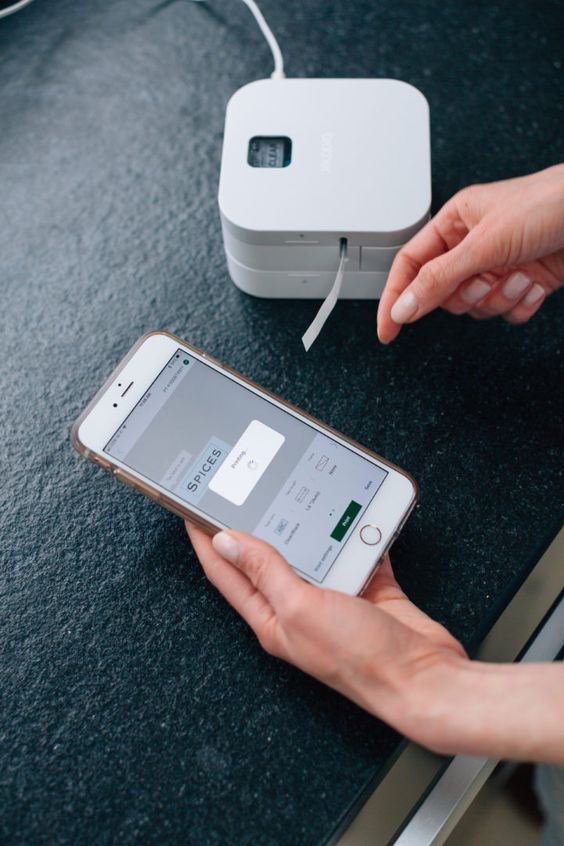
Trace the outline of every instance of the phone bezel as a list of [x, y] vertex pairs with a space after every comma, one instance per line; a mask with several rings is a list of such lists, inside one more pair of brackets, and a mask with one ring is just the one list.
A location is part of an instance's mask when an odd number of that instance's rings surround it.
[[[114, 371], [73, 426], [72, 443], [81, 454], [110, 471], [120, 480], [130, 485], [185, 519], [199, 526], [211, 534], [226, 527], [154, 482], [103, 451], [104, 447], [178, 348], [289, 413], [386, 470], [388, 475], [352, 532], [321, 586], [353, 594], [359, 594], [372, 576], [382, 557], [391, 545], [417, 501], [418, 489], [415, 480], [407, 473], [367, 448], [362, 446], [174, 335], [163, 331], [153, 331], [142, 336]], [[377, 525], [383, 536], [378, 546], [367, 546], [360, 537], [360, 529], [368, 523]], [[134, 382], [125, 397], [121, 397], [123, 386]], [[321, 583], [309, 579], [314, 585]]]

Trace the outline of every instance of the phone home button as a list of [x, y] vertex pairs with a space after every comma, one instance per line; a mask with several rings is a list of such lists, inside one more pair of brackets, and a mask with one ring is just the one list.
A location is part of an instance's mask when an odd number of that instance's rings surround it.
[[366, 524], [361, 528], [360, 533], [360, 537], [363, 542], [368, 545], [372, 546], [377, 545], [381, 541], [382, 537], [381, 530], [380, 532], [379, 528], [371, 524]]

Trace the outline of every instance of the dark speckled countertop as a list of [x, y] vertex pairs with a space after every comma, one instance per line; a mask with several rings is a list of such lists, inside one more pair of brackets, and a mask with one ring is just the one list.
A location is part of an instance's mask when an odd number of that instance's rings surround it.
[[[237, 2], [38, 0], [17, 16], [0, 21], [0, 248], [2, 295], [0, 322], [2, 448], [0, 838], [4, 844], [322, 844], [366, 788], [377, 782], [401, 740], [392, 731], [324, 687], [262, 653], [253, 636], [203, 577], [178, 520], [72, 454], [69, 442], [70, 423], [141, 332], [159, 326], [176, 332], [411, 471], [421, 484], [421, 501], [393, 555], [399, 579], [409, 594], [473, 649], [556, 533], [562, 517], [563, 337], [564, 298], [555, 296], [525, 329], [435, 314], [407, 331], [388, 349], [376, 343], [372, 305], [339, 303], [328, 329], [307, 356], [299, 340], [318, 304], [254, 300], [232, 286], [225, 268], [215, 200], [226, 99], [245, 82], [270, 74], [270, 56], [246, 8]], [[296, 2], [263, 1], [264, 10], [281, 42], [291, 76], [395, 76], [419, 86], [431, 104], [435, 209], [464, 184], [530, 172], [563, 159], [562, 20], [558, 2]]]

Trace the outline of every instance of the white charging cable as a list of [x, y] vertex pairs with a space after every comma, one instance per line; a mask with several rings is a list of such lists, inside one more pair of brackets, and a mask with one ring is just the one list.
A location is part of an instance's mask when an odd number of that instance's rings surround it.
[[[242, 0], [252, 13], [272, 53], [274, 64], [274, 69], [271, 75], [272, 79], [281, 79], [285, 78], [283, 57], [278, 42], [269, 26], [255, 0]], [[28, 5], [33, 0], [20, 0], [12, 5], [5, 9], [0, 9], [0, 18], [13, 14]], [[205, 2], [205, 0], [192, 0], [196, 2]]]
[[[274, 64], [274, 69], [271, 75], [273, 79], [285, 79], [283, 56], [278, 43], [255, 0], [241, 0], [251, 12], [265, 39], [271, 51]], [[206, 2], [206, 0], [191, 0], [194, 2]], [[30, 2], [30, 0], [22, 0], [22, 2]]]
[[274, 69], [271, 75], [272, 79], [281, 79], [285, 78], [283, 57], [278, 43], [255, 0], [241, 0], [249, 9], [253, 15], [272, 53], [274, 64]]
[[0, 18], [5, 17], [14, 13], [22, 9], [33, 1], [31, 0], [20, 0], [7, 8], [0, 10]]

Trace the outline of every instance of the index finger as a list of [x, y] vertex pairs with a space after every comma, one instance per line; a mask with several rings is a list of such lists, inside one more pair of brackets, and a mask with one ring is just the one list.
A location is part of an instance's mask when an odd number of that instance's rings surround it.
[[254, 588], [247, 576], [217, 553], [212, 544], [212, 539], [210, 535], [186, 521], [186, 529], [197, 556], [201, 563], [208, 580], [216, 587], [234, 609], [238, 612], [254, 631], [259, 631], [262, 622], [273, 612], [265, 598]]
[[389, 343], [399, 334], [401, 327], [391, 319], [391, 309], [400, 295], [415, 278], [424, 264], [447, 251], [449, 247], [437, 227], [438, 216], [429, 221], [400, 251], [396, 256], [391, 268], [386, 285], [381, 297], [377, 313], [377, 329], [379, 340], [383, 343]]

